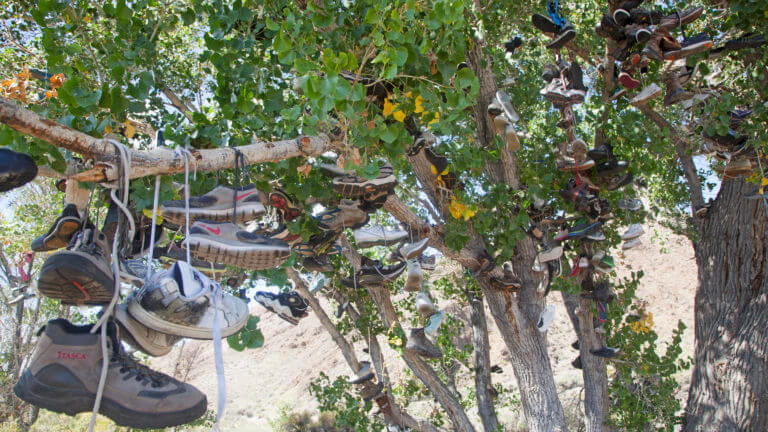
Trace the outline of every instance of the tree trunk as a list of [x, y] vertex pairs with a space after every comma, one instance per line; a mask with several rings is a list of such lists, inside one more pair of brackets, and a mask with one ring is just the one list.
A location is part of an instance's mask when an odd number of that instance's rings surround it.
[[711, 431], [768, 431], [768, 333], [765, 326], [768, 321], [768, 265], [766, 253], [768, 245], [766, 208], [762, 200], [746, 200], [743, 196], [756, 193], [757, 187], [740, 179], [723, 182], [717, 199], [699, 227], [699, 241], [694, 244], [699, 272], [699, 286], [695, 299], [695, 358], [687, 410], [686, 432]]
[[498, 420], [494, 408], [491, 386], [490, 360], [488, 331], [483, 299], [468, 289], [467, 294], [470, 311], [470, 319], [472, 326], [472, 340], [474, 348], [475, 387], [479, 413], [485, 432], [495, 432], [498, 427]]

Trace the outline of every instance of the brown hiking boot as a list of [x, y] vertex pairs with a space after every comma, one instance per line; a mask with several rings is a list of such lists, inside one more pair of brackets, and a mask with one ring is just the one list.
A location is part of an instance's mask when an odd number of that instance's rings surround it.
[[[76, 326], [63, 319], [48, 321], [39, 338], [34, 356], [14, 388], [14, 393], [21, 399], [38, 407], [70, 415], [92, 411], [99, 382], [103, 355], [101, 347], [101, 333], [90, 334], [91, 326]], [[207, 401], [205, 395], [195, 388], [140, 364], [122, 349], [114, 325], [109, 324], [107, 341], [109, 365], [99, 412], [111, 419], [118, 425], [141, 429], [170, 427], [187, 423], [201, 417], [207, 409]]]
[[115, 286], [114, 276], [110, 264], [110, 251], [105, 234], [95, 229], [85, 229], [75, 235], [66, 250], [55, 253], [46, 260], [41, 269], [38, 281], [38, 290], [45, 296], [63, 301], [61, 303], [97, 305], [111, 302]]
[[664, 105], [669, 106], [685, 100], [693, 98], [693, 93], [685, 91], [680, 84], [679, 77], [677, 72], [673, 72], [666, 77], [666, 93], [664, 99]]
[[439, 349], [427, 338], [423, 328], [415, 328], [411, 330], [405, 349], [405, 350], [416, 354], [426, 358], [442, 358], [442, 354]]

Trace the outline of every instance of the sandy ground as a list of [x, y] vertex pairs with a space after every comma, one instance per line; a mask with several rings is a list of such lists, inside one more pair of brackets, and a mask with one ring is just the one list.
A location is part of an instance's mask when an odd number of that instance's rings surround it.
[[[227, 389], [227, 406], [222, 430], [255, 431], [272, 431], [269, 421], [278, 416], [280, 409], [301, 410], [315, 410], [316, 403], [308, 391], [308, 385], [321, 371], [333, 378], [350, 373], [339, 351], [314, 315], [293, 326], [257, 306], [253, 306], [251, 312], [261, 317], [260, 327], [266, 339], [264, 348], [236, 352], [225, 346], [224, 353]], [[661, 342], [669, 340], [680, 319], [689, 327], [683, 338], [683, 348], [686, 355], [693, 355], [693, 304], [697, 278], [693, 249], [689, 241], [657, 226], [647, 227], [642, 246], [625, 252], [614, 252], [619, 276], [628, 276], [633, 271], [644, 270], [645, 276], [638, 292], [638, 298], [648, 301]], [[577, 405], [582, 383], [581, 373], [569, 364], [578, 355], [570, 346], [575, 337], [559, 293], [553, 292], [548, 301], [556, 305], [558, 312], [548, 335], [551, 362], [563, 405]], [[191, 352], [198, 351], [187, 379], [206, 393], [213, 409], [216, 398], [216, 378], [211, 342], [187, 341], [184, 346], [182, 358], [189, 358]], [[493, 375], [494, 383], [500, 383], [506, 388], [514, 388], [515, 381], [512, 369], [504, 359], [508, 354], [495, 325], [490, 322], [491, 358], [503, 368], [503, 373]], [[403, 361], [381, 341], [393, 380], [403, 378]], [[152, 366], [171, 373], [180, 357], [178, 346], [170, 355], [152, 361]], [[510, 409], [500, 409], [499, 416], [502, 423], [514, 427], [519, 422], [517, 413]], [[465, 372], [460, 374], [459, 388], [471, 385], [469, 377]], [[688, 388], [688, 375], [681, 382], [681, 397]], [[428, 402], [411, 405], [415, 410], [427, 409]], [[325, 303], [329, 315], [333, 310], [332, 305]], [[449, 308], [449, 312], [462, 314], [454, 308]], [[478, 423], [477, 413], [470, 413]], [[363, 354], [359, 345], [357, 354]]]

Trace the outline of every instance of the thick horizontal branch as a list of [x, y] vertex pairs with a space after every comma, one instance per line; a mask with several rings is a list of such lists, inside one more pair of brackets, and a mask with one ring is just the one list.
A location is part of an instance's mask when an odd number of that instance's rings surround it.
[[[39, 115], [16, 104], [8, 99], [0, 98], [0, 122], [19, 132], [50, 143], [96, 161], [94, 168], [75, 175], [73, 179], [86, 182], [108, 182], [116, 179], [117, 173], [114, 165], [117, 161], [117, 153], [113, 145], [102, 139], [95, 138]], [[333, 148], [330, 138], [324, 134], [317, 136], [301, 136], [294, 139], [271, 142], [258, 142], [236, 148], [243, 154], [246, 165], [268, 162], [276, 162], [298, 156], [317, 156]], [[131, 179], [153, 175], [163, 175], [180, 173], [185, 171], [184, 157], [170, 149], [161, 148], [152, 150], [129, 150], [131, 161]], [[190, 149], [194, 159], [190, 167], [200, 172], [216, 171], [235, 167], [235, 148], [201, 149]]]

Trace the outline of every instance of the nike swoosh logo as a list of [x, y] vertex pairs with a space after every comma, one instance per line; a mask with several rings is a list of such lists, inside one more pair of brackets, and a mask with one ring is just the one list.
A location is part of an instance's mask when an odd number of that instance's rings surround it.
[[203, 225], [203, 227], [207, 229], [209, 231], [215, 235], [219, 235], [221, 230], [221, 228], [218, 228], [214, 229], [210, 227]]
[[251, 195], [257, 191], [251, 191], [246, 193], [242, 195], [241, 195], [236, 198], [236, 201], [239, 201], [244, 198]]

